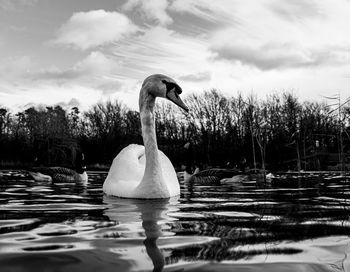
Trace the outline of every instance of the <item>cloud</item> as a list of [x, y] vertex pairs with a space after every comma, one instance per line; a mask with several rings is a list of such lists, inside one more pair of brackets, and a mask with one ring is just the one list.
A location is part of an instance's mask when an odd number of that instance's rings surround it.
[[231, 23], [236, 21], [235, 16], [235, 12], [230, 8], [234, 7], [233, 10], [237, 5], [232, 1], [218, 1], [196, 0], [174, 0], [169, 8], [172, 11], [185, 14], [189, 14], [197, 17], [212, 23], [220, 24], [225, 23]]
[[295, 67], [313, 64], [315, 60], [310, 59], [307, 55], [297, 51], [290, 45], [280, 45], [266, 44], [261, 46], [248, 43], [244, 43], [234, 42], [236, 43], [217, 45], [211, 48], [217, 54], [216, 58], [239, 62], [246, 65], [253, 66], [262, 70], [276, 69], [278, 68]]
[[[227, 12], [231, 12], [235, 21], [212, 32], [209, 37], [209, 50], [216, 55], [214, 59], [218, 61], [223, 60], [237, 66], [243, 65], [263, 71], [278, 69], [289, 69], [329, 67], [333, 65], [344, 65], [349, 61], [350, 55], [347, 51], [350, 46], [350, 39], [343, 34], [347, 31], [345, 27], [349, 22], [345, 14], [350, 12], [350, 5], [342, 0], [343, 5], [333, 5], [333, 1], [294, 1], [262, 0], [252, 6], [250, 2], [244, 5], [237, 5], [237, 1], [233, 0], [230, 4], [225, 5]], [[215, 14], [220, 18], [221, 12]], [[221, 3], [225, 2], [217, 0]]]
[[73, 69], [81, 72], [85, 74], [86, 75], [105, 75], [112, 72], [116, 69], [118, 68], [118, 64], [112, 59], [111, 58], [107, 58], [104, 54], [98, 51], [94, 51], [89, 54], [88, 57], [81, 61], [76, 64], [73, 68]]
[[204, 42], [200, 39], [182, 35], [172, 30], [159, 26], [144, 30], [143, 35], [136, 36], [126, 42], [122, 42], [113, 48], [112, 52], [122, 67], [116, 74], [123, 78], [142, 79], [152, 73], [161, 73], [168, 74], [173, 76], [193, 73], [193, 71], [201, 71], [206, 64], [210, 54]]
[[67, 101], [63, 101], [55, 103], [50, 103], [50, 105], [45, 104], [40, 102], [41, 103], [35, 102], [30, 102], [19, 107], [20, 110], [24, 110], [32, 107], [37, 109], [40, 110], [46, 109], [47, 106], [59, 106], [68, 111], [69, 112], [74, 107], [80, 108], [81, 104], [76, 98], [72, 98], [71, 100]]
[[104, 54], [98, 51], [93, 51], [84, 59], [78, 62], [71, 67], [64, 69], [59, 69], [55, 67], [27, 75], [29, 77], [36, 81], [44, 81], [59, 85], [70, 84], [78, 84], [82, 86], [95, 88], [101, 90], [105, 93], [111, 93], [120, 91], [121, 84], [118, 79], [111, 76], [120, 70], [120, 66], [114, 59], [106, 57]]
[[324, 17], [325, 13], [318, 4], [318, 2], [313, 0], [303, 1], [305, 0], [296, 0], [292, 1], [284, 0], [274, 0], [268, 5], [272, 11], [283, 19], [288, 21], [292, 20], [296, 20], [313, 19], [316, 17]]
[[[12, 92], [8, 93], [4, 93], [0, 92], [0, 100], [2, 104], [14, 110], [13, 111], [25, 109], [24, 105], [40, 104], [51, 105], [57, 105], [57, 104], [70, 106], [71, 105], [79, 105], [82, 110], [86, 110], [90, 106], [94, 104], [102, 98], [102, 92], [94, 88], [81, 86], [77, 84], [71, 83], [60, 86], [51, 84], [46, 84], [42, 82], [33, 82], [31, 83], [21, 84], [20, 88], [12, 85], [8, 85]], [[4, 86], [4, 83], [0, 81], [1, 86]]]
[[9, 27], [12, 31], [17, 32], [24, 32], [28, 29], [27, 28], [26, 26], [19, 26], [13, 25], [9, 25]]
[[260, 44], [262, 45], [257, 44], [240, 42], [234, 42], [236, 43], [217, 45], [212, 47], [212, 52], [216, 53], [215, 59], [222, 59], [236, 62], [263, 70], [280, 69], [317, 66], [332, 65], [340, 65], [349, 63], [350, 59], [349, 47], [332, 46], [316, 48], [310, 48], [304, 47], [298, 44], [289, 43], [281, 44], [276, 43]]
[[83, 59], [68, 67], [64, 68], [58, 68], [54, 66], [46, 68], [41, 68], [35, 59], [28, 56], [16, 57], [11, 57], [5, 60], [2, 67], [0, 65], [0, 78], [3, 78], [0, 82], [1, 87], [0, 92], [6, 93], [10, 93], [14, 90], [18, 90], [20, 86], [25, 86], [29, 87], [35, 85], [46, 85], [45, 89], [49, 84], [53, 88], [56, 86], [60, 88], [63, 86], [78, 85], [87, 88], [94, 88], [106, 94], [110, 94], [121, 90], [122, 86], [119, 79], [112, 76], [121, 69], [119, 63], [113, 58], [108, 57], [99, 51], [93, 51]]
[[192, 74], [186, 74], [188, 75], [179, 76], [179, 79], [185, 81], [198, 82], [207, 81], [211, 79], [211, 73], [209, 72], [198, 72], [200, 73]]
[[0, 0], [0, 9], [2, 9], [8, 11], [13, 10], [17, 10], [21, 7], [23, 7], [27, 6], [27, 7], [36, 5], [38, 1], [39, 0]]
[[53, 68], [42, 71], [37, 74], [31, 77], [43, 80], [56, 80], [68, 80], [77, 79], [85, 77], [89, 78], [93, 77], [97, 77], [107, 75], [117, 69], [118, 67], [117, 63], [113, 60], [107, 57], [102, 53], [98, 51], [93, 51], [84, 59], [78, 62], [71, 67], [66, 69], [61, 69]]
[[73, 98], [67, 102], [65, 101], [59, 102], [56, 104], [67, 110], [69, 110], [74, 107], [78, 107], [78, 109], [81, 105], [81, 104], [78, 99], [74, 98]]
[[0, 68], [0, 76], [5, 79], [5, 78], [11, 81], [15, 81], [16, 82], [18, 78], [27, 77], [25, 76], [31, 72], [32, 70], [37, 68], [37, 67], [33, 58], [27, 55], [22, 55], [24, 56], [13, 56], [3, 59]]
[[134, 33], [138, 30], [138, 27], [131, 22], [125, 15], [117, 12], [110, 12], [103, 10], [93, 10], [91, 11], [74, 13], [66, 23], [62, 25], [58, 32], [57, 38], [53, 42], [57, 44], [61, 44], [70, 46], [84, 50], [111, 43], [111, 42], [120, 40]]
[[115, 81], [110, 79], [106, 80], [102, 78], [118, 66], [114, 62], [99, 52], [91, 52], [85, 59], [66, 69], [51, 68], [46, 71], [43, 70], [35, 58], [29, 56], [11, 57], [5, 59], [0, 67], [0, 100], [2, 104], [15, 110], [22, 110], [24, 105], [29, 103], [53, 105], [66, 103], [67, 106], [81, 104], [81, 108], [86, 108], [101, 99], [104, 90], [96, 87], [100, 84]]
[[[261, 0], [257, 1], [223, 0], [212, 1], [202, 0], [162, 0], [156, 1], [124, 0], [117, 3], [118, 12], [99, 10], [74, 13], [58, 30], [54, 43], [87, 51], [89, 53], [63, 48], [44, 47], [37, 46], [35, 52], [30, 46], [25, 48], [31, 57], [11, 57], [9, 61], [0, 64], [0, 101], [13, 90], [13, 101], [36, 100], [49, 101], [53, 100], [66, 102], [75, 97], [84, 105], [84, 92], [90, 92], [90, 101], [103, 97], [117, 97], [137, 109], [138, 94], [142, 80], [151, 73], [163, 73], [175, 78], [184, 90], [184, 94], [215, 88], [230, 93], [240, 89], [243, 93], [254, 91], [263, 97], [272, 90], [285, 89], [299, 89], [303, 97], [308, 93], [310, 98], [323, 91], [336, 89], [345, 92], [350, 83], [349, 78], [343, 76], [350, 67], [350, 39], [348, 33], [350, 2], [346, 0], [328, 0], [318, 1]], [[30, 34], [34, 28], [28, 23], [23, 34]], [[71, 5], [65, 5], [66, 12], [72, 12]], [[85, 55], [79, 62], [74, 60], [79, 56]], [[52, 58], [40, 60], [51, 53]], [[39, 35], [31, 35], [34, 42]], [[7, 49], [5, 43], [0, 48]], [[10, 45], [10, 38], [5, 41]], [[66, 95], [64, 100], [60, 93]], [[10, 24], [20, 25], [20, 22]]]
[[168, 7], [168, 1], [166, 0], [154, 0], [150, 1], [136, 0], [128, 0], [123, 6], [123, 10], [126, 11], [132, 11], [138, 8], [138, 11], [141, 12], [141, 15], [152, 22], [156, 22], [156, 24], [163, 25], [168, 25], [174, 22], [173, 21], [173, 20], [169, 15], [166, 10]]

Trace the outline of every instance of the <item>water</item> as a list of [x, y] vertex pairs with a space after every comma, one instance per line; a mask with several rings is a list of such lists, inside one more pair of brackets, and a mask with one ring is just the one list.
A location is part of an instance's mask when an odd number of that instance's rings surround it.
[[178, 271], [350, 271], [349, 254], [350, 231], [349, 214], [350, 183], [344, 178], [326, 174], [299, 179], [282, 177], [267, 184], [256, 182], [254, 178], [236, 177], [234, 181], [225, 181], [219, 186], [181, 184], [181, 196], [173, 199], [145, 201], [107, 197], [102, 194], [102, 186], [106, 173], [89, 173], [88, 185], [63, 183], [57, 184], [35, 182], [19, 172], [2, 171], [0, 177], [0, 271]]

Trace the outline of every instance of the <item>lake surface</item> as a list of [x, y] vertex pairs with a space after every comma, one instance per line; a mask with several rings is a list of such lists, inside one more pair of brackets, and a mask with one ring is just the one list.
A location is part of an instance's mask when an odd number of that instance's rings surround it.
[[350, 271], [349, 247], [350, 181], [334, 174], [311, 175], [301, 178], [283, 176], [273, 179], [271, 183], [257, 182], [254, 177], [236, 177], [232, 180], [226, 180], [220, 185], [186, 184], [181, 180], [181, 197], [165, 200], [135, 200], [106, 197], [102, 191], [102, 185], [107, 173], [89, 172], [89, 184], [51, 183], [38, 183], [18, 171], [2, 171], [0, 175], [0, 271], [131, 271], [316, 271]]

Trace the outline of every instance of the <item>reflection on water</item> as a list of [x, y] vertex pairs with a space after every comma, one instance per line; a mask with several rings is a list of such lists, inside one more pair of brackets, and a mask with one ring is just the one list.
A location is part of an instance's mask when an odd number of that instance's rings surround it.
[[90, 173], [90, 182], [86, 185], [80, 184], [35, 182], [19, 172], [2, 171], [0, 178], [0, 271], [86, 271], [291, 271], [350, 271], [348, 255], [350, 238], [349, 209], [350, 186], [346, 178], [329, 174], [315, 175], [310, 174], [299, 177], [281, 175], [266, 183], [247, 176], [226, 181], [219, 185], [186, 184], [181, 180], [181, 196], [177, 198], [146, 201], [103, 196], [102, 186], [106, 173]]
[[133, 237], [137, 232], [141, 238], [143, 236], [143, 245], [140, 244], [138, 248], [122, 249], [123, 258], [133, 262], [136, 269], [143, 269], [147, 268], [151, 269], [149, 261], [143, 253], [145, 247], [148, 256], [151, 260], [153, 265], [153, 271], [162, 271], [165, 264], [165, 258], [157, 244], [157, 239], [163, 235], [161, 223], [173, 220], [167, 216], [167, 212], [177, 208], [175, 207], [178, 202], [177, 198], [161, 200], [149, 200], [149, 201], [130, 199], [119, 199], [117, 198], [104, 196], [104, 202], [109, 204], [109, 208], [105, 213], [110, 219], [115, 220], [126, 227]]

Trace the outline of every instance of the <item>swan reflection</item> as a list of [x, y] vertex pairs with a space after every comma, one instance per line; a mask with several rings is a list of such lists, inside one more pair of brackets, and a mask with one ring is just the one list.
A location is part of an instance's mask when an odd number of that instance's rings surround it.
[[112, 197], [104, 196], [104, 203], [110, 206], [105, 212], [105, 215], [109, 217], [110, 220], [114, 220], [118, 222], [120, 226], [125, 226], [122, 236], [124, 237], [128, 237], [128, 232], [135, 232], [135, 230], [140, 233], [140, 237], [145, 236], [142, 247], [137, 249], [133, 248], [126, 248], [123, 252], [124, 257], [133, 261], [138, 268], [143, 269], [147, 268], [150, 264], [149, 260], [144, 253], [145, 248], [147, 253], [153, 264], [153, 271], [163, 271], [165, 264], [165, 258], [157, 244], [157, 239], [163, 235], [162, 227], [164, 227], [163, 222], [174, 219], [167, 216], [167, 213], [176, 209], [175, 207], [178, 201], [178, 198], [166, 199], [145, 200], [135, 199], [123, 199]]

